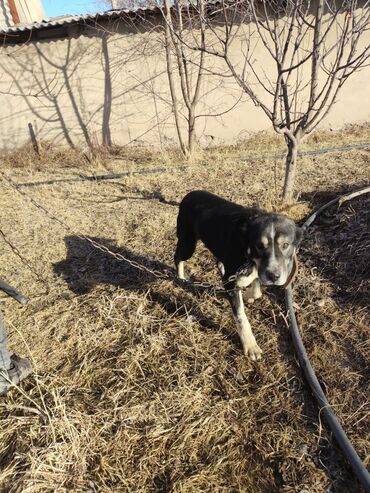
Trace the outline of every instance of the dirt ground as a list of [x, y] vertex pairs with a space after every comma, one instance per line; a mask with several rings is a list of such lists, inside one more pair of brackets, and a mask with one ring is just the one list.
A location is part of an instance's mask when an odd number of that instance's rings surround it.
[[[299, 221], [335, 195], [366, 186], [370, 176], [370, 147], [300, 157], [296, 205], [281, 209], [278, 198], [283, 173], [280, 140], [260, 136], [238, 147], [207, 150], [185, 168], [177, 156], [150, 155], [142, 149], [122, 151], [113, 159], [106, 156], [86, 163], [76, 156], [57, 155], [45, 147], [41, 159], [26, 153], [7, 157], [1, 169], [20, 186], [16, 191], [4, 178], [0, 182], [1, 232], [0, 275], [31, 298], [25, 309], [2, 295], [11, 349], [32, 359], [36, 374], [0, 401], [0, 492], [72, 492], [271, 493], [356, 493], [362, 491], [332, 437], [304, 381], [290, 339], [282, 289], [273, 289], [246, 311], [264, 355], [258, 365], [244, 358], [227, 302], [212, 291], [198, 291], [155, 276], [94, 247], [80, 235], [87, 235], [113, 252], [156, 271], [172, 273], [177, 205], [184, 194], [193, 189], [206, 189], [243, 204], [281, 210]], [[361, 458], [369, 465], [369, 289], [370, 266], [369, 195], [326, 212], [307, 233], [299, 253], [300, 269], [293, 289], [297, 314], [310, 359], [335, 411]], [[304, 149], [316, 149], [370, 141], [369, 127], [312, 137]], [[212, 257], [200, 245], [188, 268], [194, 279], [220, 284]], [[105, 181], [80, 181], [82, 175], [148, 170], [158, 168], [162, 172], [130, 175]], [[52, 219], [53, 214], [69, 228]]]

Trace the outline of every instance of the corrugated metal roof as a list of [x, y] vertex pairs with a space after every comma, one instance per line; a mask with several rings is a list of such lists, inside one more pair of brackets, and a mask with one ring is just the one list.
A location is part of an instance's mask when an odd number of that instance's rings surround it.
[[[149, 6], [147, 7], [142, 7], [131, 9], [112, 9], [107, 11], [81, 15], [65, 15], [48, 18], [41, 21], [33, 22], [33, 23], [1, 28], [0, 30], [0, 34], [16, 34], [28, 31], [35, 31], [51, 27], [61, 26], [69, 24], [84, 22], [97, 22], [100, 20], [106, 20], [110, 18], [118, 18], [124, 15], [143, 14], [147, 12], [156, 12], [161, 13], [161, 8], [157, 6]], [[207, 0], [206, 4], [215, 7], [221, 4], [221, 0]], [[230, 4], [232, 5], [234, 0], [230, 0]]]
[[25, 25], [20, 25], [8, 27], [0, 29], [0, 34], [14, 34], [29, 31], [37, 30], [50, 27], [61, 26], [74, 23], [92, 21], [96, 21], [110, 18], [119, 17], [123, 14], [127, 14], [142, 13], [148, 11], [155, 11], [160, 9], [157, 7], [144, 7], [146, 8], [128, 9], [112, 10], [90, 14], [80, 15], [66, 15], [49, 18], [44, 20]]

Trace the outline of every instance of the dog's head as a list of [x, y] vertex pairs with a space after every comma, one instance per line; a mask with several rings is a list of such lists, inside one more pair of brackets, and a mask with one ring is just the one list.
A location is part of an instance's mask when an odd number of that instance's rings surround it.
[[247, 234], [247, 251], [248, 255], [255, 263], [257, 267], [260, 280], [263, 285], [270, 285], [283, 286], [286, 282], [293, 267], [293, 259], [296, 249], [302, 238], [302, 230], [290, 219], [283, 216], [272, 214], [266, 214], [254, 219], [248, 227]]

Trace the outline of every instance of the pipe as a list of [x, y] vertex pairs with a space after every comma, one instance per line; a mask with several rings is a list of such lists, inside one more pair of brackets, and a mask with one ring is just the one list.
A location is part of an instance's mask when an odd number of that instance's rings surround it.
[[16, 25], [20, 24], [20, 19], [15, 1], [16, 0], [8, 0], [8, 4], [9, 8], [12, 18], [14, 25]]
[[19, 292], [14, 288], [8, 284], [3, 280], [0, 277], [0, 290], [4, 291], [7, 294], [17, 300], [20, 304], [25, 305], [28, 303], [28, 299]]
[[[326, 397], [318, 380], [306, 352], [299, 329], [294, 310], [291, 285], [286, 290], [285, 300], [289, 315], [291, 336], [302, 369], [321, 411], [325, 418], [343, 453], [362, 485], [366, 493], [370, 493], [370, 475], [345, 433]], [[321, 213], [334, 204], [339, 203], [339, 205], [356, 197], [370, 192], [370, 186], [365, 188], [332, 200], [320, 208], [306, 220], [302, 227], [305, 232]]]

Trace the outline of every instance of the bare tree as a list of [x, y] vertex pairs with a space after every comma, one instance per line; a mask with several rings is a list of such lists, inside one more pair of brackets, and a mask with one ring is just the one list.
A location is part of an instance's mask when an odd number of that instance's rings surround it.
[[[221, 59], [237, 82], [253, 103], [261, 108], [272, 124], [274, 130], [284, 136], [287, 145], [286, 168], [283, 191], [283, 201], [292, 201], [296, 171], [298, 151], [303, 138], [317, 128], [336, 102], [340, 90], [352, 74], [365, 66], [370, 54], [369, 45], [365, 43], [364, 35], [370, 27], [370, 1], [347, 0], [343, 1], [322, 0], [221, 0], [216, 3], [208, 3], [204, 0], [191, 4], [192, 18], [195, 11], [206, 29], [207, 43], [204, 36], [201, 43], [189, 43], [179, 32], [171, 31], [181, 43], [194, 50], [205, 52]], [[261, 51], [257, 58], [255, 50]]]
[[[105, 4], [111, 3], [113, 9], [129, 9], [133, 10], [150, 7], [157, 7], [162, 13], [164, 21], [164, 45], [166, 57], [166, 66], [173, 113], [178, 140], [182, 153], [186, 156], [190, 156], [194, 150], [196, 139], [195, 134], [196, 108], [200, 100], [202, 79], [204, 68], [205, 52], [204, 37], [205, 27], [204, 16], [202, 12], [203, 5], [199, 4], [199, 11], [201, 15], [196, 17], [198, 30], [191, 29], [193, 33], [199, 33], [201, 51], [198, 57], [192, 51], [187, 50], [185, 44], [179, 41], [184, 38], [184, 12], [186, 21], [190, 19], [188, 5], [178, 0], [173, 1], [167, 0], [113, 0], [109, 2], [105, 0], [99, 0]], [[186, 119], [187, 135], [184, 138], [182, 127], [182, 102], [186, 105]], [[191, 58], [199, 58], [196, 62], [188, 60]], [[193, 72], [196, 66], [196, 73]]]
[[[185, 38], [184, 19], [184, 12], [187, 20], [191, 20], [189, 5], [180, 4], [178, 0], [171, 6], [169, 0], [164, 0], [162, 9], [165, 21], [165, 46], [166, 54], [167, 72], [175, 122], [179, 143], [182, 151], [185, 156], [191, 155], [194, 150], [195, 142], [195, 136], [196, 108], [199, 101], [205, 61], [205, 17], [203, 11], [203, 5], [199, 4], [199, 13], [197, 30], [193, 29], [192, 24], [189, 24], [193, 37], [196, 32], [199, 38], [198, 44], [201, 49], [199, 59], [194, 64], [194, 60], [189, 60], [191, 55], [187, 52], [186, 44], [181, 42]], [[186, 119], [187, 125], [187, 140], [183, 137], [181, 129], [180, 116], [180, 108], [178, 102], [178, 90], [176, 82], [176, 71], [178, 75], [181, 97], [185, 104], [187, 113]], [[197, 69], [195, 74], [192, 72], [197, 64]]]
[[[185, 0], [176, 0], [172, 3], [168, 0], [156, 0], [158, 8], [162, 11], [164, 22], [164, 41], [166, 56], [166, 66], [173, 113], [180, 147], [184, 155], [190, 157], [196, 147], [197, 137], [196, 125], [200, 118], [204, 121], [210, 118], [221, 118], [235, 108], [243, 98], [245, 92], [239, 88], [235, 93], [235, 84], [232, 92], [228, 91], [228, 97], [223, 101], [212, 101], [212, 97], [208, 98], [214, 92], [219, 92], [224, 84], [225, 78], [222, 74], [216, 73], [208, 67], [207, 53], [206, 46], [206, 30], [207, 24], [205, 10], [206, 2], [196, 0], [192, 3]], [[185, 119], [186, 135], [183, 135], [184, 129], [182, 123]], [[193, 49], [195, 44], [198, 49]]]

